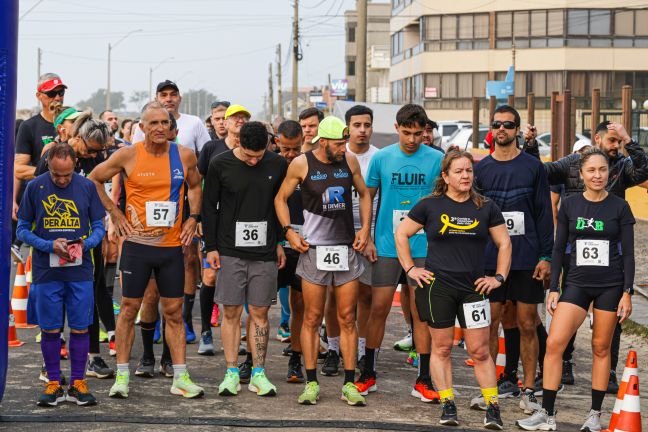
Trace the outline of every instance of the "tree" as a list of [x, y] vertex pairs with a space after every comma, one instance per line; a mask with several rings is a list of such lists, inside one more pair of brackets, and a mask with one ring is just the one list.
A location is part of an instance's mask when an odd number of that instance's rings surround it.
[[[87, 99], [77, 103], [77, 108], [84, 110], [90, 108], [95, 113], [99, 113], [105, 110], [106, 98], [106, 89], [100, 88]], [[115, 110], [120, 110], [126, 108], [124, 101], [124, 96], [123, 92], [110, 92], [111, 105], [110, 109]]]
[[217, 100], [217, 96], [205, 89], [196, 90], [192, 89], [182, 92], [182, 102], [179, 110], [184, 113], [196, 115], [203, 119], [211, 113], [211, 103]]
[[137, 110], [139, 112], [147, 101], [148, 101], [149, 96], [148, 91], [133, 91], [129, 99], [129, 102], [132, 103], [136, 104]]

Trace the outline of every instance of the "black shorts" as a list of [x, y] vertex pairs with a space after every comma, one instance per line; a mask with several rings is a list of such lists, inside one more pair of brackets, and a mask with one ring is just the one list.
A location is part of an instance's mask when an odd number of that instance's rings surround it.
[[[491, 292], [488, 296], [490, 302], [504, 303], [508, 300], [515, 302], [519, 302], [527, 304], [540, 304], [544, 302], [544, 286], [542, 281], [537, 280], [532, 277], [534, 270], [512, 270], [503, 285]], [[494, 275], [495, 271], [487, 271], [486, 274], [490, 276]]]
[[178, 298], [184, 296], [184, 259], [182, 247], [157, 247], [124, 241], [120, 263], [122, 290], [122, 296], [129, 298], [142, 298], [152, 273], [153, 274], [161, 297], [170, 298]]
[[422, 288], [417, 287], [415, 290], [415, 301], [420, 320], [427, 323], [429, 327], [440, 329], [455, 327], [455, 319], [458, 319], [461, 327], [466, 329], [463, 304], [479, 302], [486, 300], [483, 296], [475, 292], [452, 287], [435, 279], [431, 284], [427, 284]]
[[612, 312], [616, 312], [618, 307], [619, 302], [623, 294], [623, 290], [622, 286], [612, 287], [606, 287], [584, 288], [567, 284], [560, 297], [559, 302], [564, 302], [576, 305], [587, 311], [592, 302], [595, 309]]
[[294, 252], [291, 250], [286, 250], [286, 266], [278, 271], [277, 284], [278, 288], [289, 286], [294, 290], [300, 292], [302, 291], [301, 282], [301, 277], [296, 274], [296, 269], [299, 258], [299, 254]]

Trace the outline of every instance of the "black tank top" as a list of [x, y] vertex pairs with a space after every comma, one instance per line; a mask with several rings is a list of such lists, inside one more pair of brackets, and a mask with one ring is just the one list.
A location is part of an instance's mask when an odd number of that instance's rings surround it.
[[352, 245], [355, 236], [352, 206], [352, 173], [345, 158], [340, 162], [328, 164], [320, 162], [311, 151], [305, 153], [308, 166], [308, 171], [306, 177], [301, 185], [304, 214], [303, 236], [308, 243], [315, 246], [336, 245]]

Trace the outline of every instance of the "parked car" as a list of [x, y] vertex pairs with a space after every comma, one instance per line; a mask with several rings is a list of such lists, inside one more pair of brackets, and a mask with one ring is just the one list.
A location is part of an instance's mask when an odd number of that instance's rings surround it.
[[[453, 135], [449, 137], [446, 143], [441, 145], [445, 151], [451, 145], [458, 146], [460, 149], [469, 151], [473, 146], [472, 139], [473, 130], [471, 125], [457, 130]], [[488, 126], [479, 126], [479, 135], [478, 148], [485, 149], [484, 140], [489, 130]]]
[[[536, 138], [539, 144], [540, 156], [549, 156], [551, 151], [550, 145], [551, 143], [551, 132], [546, 132], [539, 135]], [[591, 143], [590, 139], [584, 135], [580, 134], [577, 134], [570, 145], [572, 146], [577, 141], [583, 139], [588, 141]]]
[[448, 142], [448, 138], [452, 135], [458, 130], [468, 127], [472, 127], [471, 122], [467, 121], [437, 121], [439, 128], [439, 132], [442, 138], [442, 146]]

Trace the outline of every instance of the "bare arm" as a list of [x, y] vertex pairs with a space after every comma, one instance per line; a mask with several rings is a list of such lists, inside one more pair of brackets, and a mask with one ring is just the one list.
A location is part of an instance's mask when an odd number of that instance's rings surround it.
[[406, 274], [416, 282], [420, 288], [434, 279], [434, 274], [431, 272], [422, 268], [415, 267], [415, 264], [411, 254], [409, 239], [425, 226], [416, 222], [407, 215], [397, 228], [397, 232], [394, 234], [398, 258], [401, 264], [402, 268], [406, 270]]
[[[302, 155], [297, 158], [289, 165], [286, 176], [280, 188], [275, 197], [274, 203], [276, 213], [280, 226], [284, 227], [290, 225], [290, 214], [287, 202], [288, 198], [293, 194], [298, 184], [300, 184], [306, 172], [307, 168], [306, 158]], [[301, 235], [297, 234], [294, 230], [289, 230], [285, 235], [286, 239], [290, 244], [293, 249], [302, 253], [307, 251], [309, 247]]]
[[28, 154], [16, 153], [14, 161], [14, 175], [17, 179], [22, 180], [29, 180], [34, 178], [36, 168], [34, 166], [30, 166], [31, 156]]
[[372, 207], [372, 199], [362, 176], [361, 169], [356, 157], [352, 154], [348, 153], [346, 154], [347, 162], [352, 172], [353, 178], [353, 185], [358, 193], [359, 197], [359, 201], [361, 228], [356, 235], [353, 246], [355, 250], [363, 251], [369, 241]]
[[[202, 200], [201, 179], [197, 169], [197, 159], [193, 151], [182, 147], [182, 156], [185, 163], [187, 172], [186, 179], [188, 186], [187, 194], [189, 205], [189, 214], [200, 214]], [[182, 226], [181, 239], [182, 243], [186, 246], [190, 245], [196, 230], [197, 220], [193, 218], [188, 218]]]

